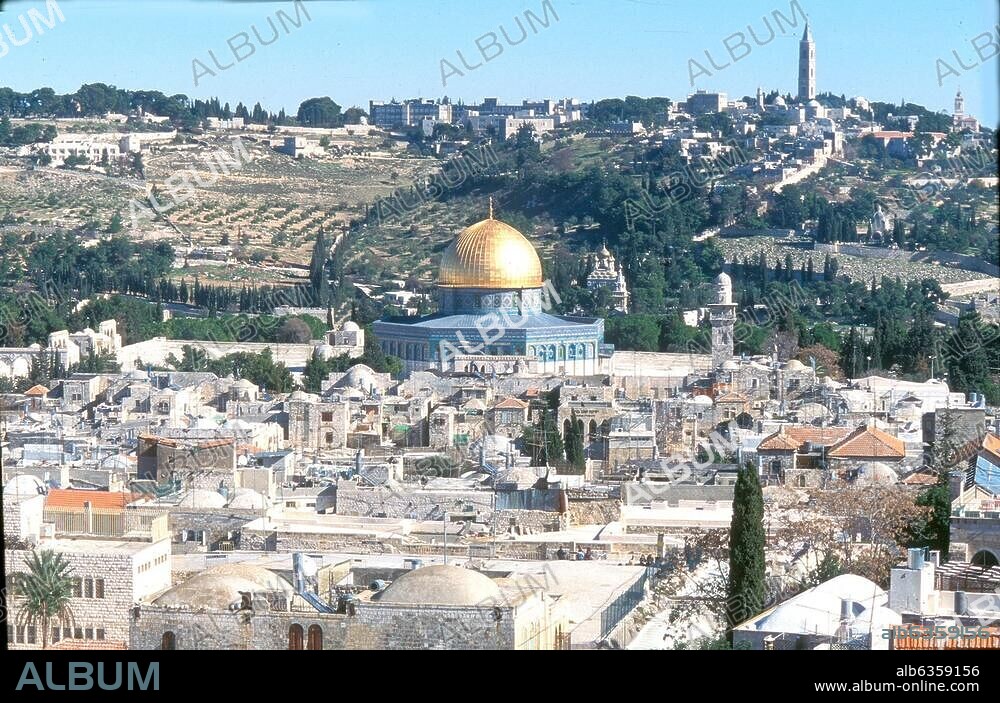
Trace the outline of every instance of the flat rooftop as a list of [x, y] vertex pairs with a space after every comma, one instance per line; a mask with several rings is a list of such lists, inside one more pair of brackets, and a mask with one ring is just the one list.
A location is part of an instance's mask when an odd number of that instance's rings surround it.
[[39, 541], [38, 548], [68, 554], [130, 555], [136, 555], [148, 549], [156, 543], [148, 541], [104, 540], [94, 539], [75, 539], [59, 538], [57, 539], [44, 539]]
[[[478, 569], [495, 578], [504, 593], [516, 594], [531, 588], [541, 588], [554, 599], [568, 620], [574, 643], [585, 645], [599, 640], [601, 633], [601, 614], [617, 596], [631, 587], [644, 575], [646, 568], [641, 566], [624, 566], [612, 561], [591, 560], [587, 561], [475, 559]], [[203, 554], [173, 555], [172, 568], [180, 572], [192, 572], [226, 563], [247, 563], [277, 571], [289, 571], [293, 569], [291, 553], [267, 553], [234, 551], [211, 556]], [[442, 556], [391, 554], [376, 555], [328, 552], [309, 552], [310, 556], [320, 559], [324, 566], [351, 561], [354, 568], [404, 569], [406, 559], [418, 559], [426, 566], [445, 563]], [[448, 564], [462, 566], [471, 560], [464, 557], [449, 557]]]

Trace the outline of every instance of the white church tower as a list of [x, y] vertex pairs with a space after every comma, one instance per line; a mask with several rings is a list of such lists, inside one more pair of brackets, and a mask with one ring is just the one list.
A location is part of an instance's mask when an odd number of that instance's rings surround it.
[[816, 98], [816, 48], [808, 21], [803, 36], [800, 42], [799, 63], [798, 98], [800, 102], [805, 103]]

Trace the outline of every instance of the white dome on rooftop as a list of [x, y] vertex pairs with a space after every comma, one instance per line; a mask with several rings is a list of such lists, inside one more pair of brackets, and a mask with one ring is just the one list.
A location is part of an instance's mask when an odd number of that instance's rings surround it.
[[198, 488], [187, 490], [182, 497], [178, 504], [179, 507], [212, 508], [221, 508], [226, 506], [226, 498], [218, 492]]
[[830, 594], [842, 599], [846, 599], [871, 604], [873, 597], [876, 604], [883, 602], [881, 598], [886, 597], [886, 592], [874, 582], [862, 576], [848, 573], [837, 576], [815, 587], [814, 591]]
[[251, 489], [239, 489], [236, 494], [226, 507], [236, 509], [262, 510], [270, 507], [270, 502], [268, 498], [262, 494]]
[[18, 500], [42, 494], [46, 491], [42, 480], [32, 475], [23, 474], [12, 477], [4, 486], [3, 495]]
[[378, 597], [379, 603], [466, 606], [487, 606], [501, 603], [503, 599], [502, 592], [495, 582], [486, 575], [471, 569], [448, 565], [433, 565], [415, 569], [395, 579]]
[[265, 593], [281, 592], [287, 597], [291, 597], [293, 589], [287, 581], [269, 570], [248, 564], [225, 564], [204, 571], [165, 592], [153, 602], [158, 606], [166, 606], [204, 608], [219, 610], [227, 610], [238, 608], [243, 601], [243, 593], [261, 594], [261, 599], [255, 598], [254, 608], [259, 607]]

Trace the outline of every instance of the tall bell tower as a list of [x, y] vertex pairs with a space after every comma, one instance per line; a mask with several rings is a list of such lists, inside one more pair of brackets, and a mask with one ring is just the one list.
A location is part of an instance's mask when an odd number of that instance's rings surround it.
[[798, 97], [799, 101], [804, 102], [815, 99], [816, 95], [816, 48], [808, 21], [803, 36], [800, 42], [799, 63]]

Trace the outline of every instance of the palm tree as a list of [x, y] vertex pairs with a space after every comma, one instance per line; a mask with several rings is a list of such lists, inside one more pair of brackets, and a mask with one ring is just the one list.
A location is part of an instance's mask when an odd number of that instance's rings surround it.
[[73, 579], [69, 574], [70, 566], [63, 555], [50, 550], [32, 551], [28, 564], [28, 573], [18, 574], [16, 581], [17, 595], [25, 600], [17, 616], [19, 624], [41, 627], [43, 649], [47, 648], [51, 622], [72, 623], [74, 618], [70, 603], [73, 593]]

